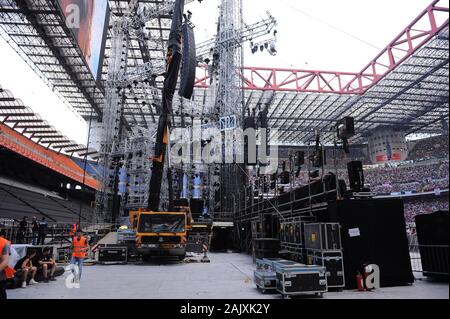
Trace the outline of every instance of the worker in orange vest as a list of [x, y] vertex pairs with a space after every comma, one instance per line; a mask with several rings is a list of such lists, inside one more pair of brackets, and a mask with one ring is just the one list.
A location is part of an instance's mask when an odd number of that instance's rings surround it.
[[86, 257], [86, 253], [88, 249], [88, 242], [86, 237], [82, 236], [82, 233], [80, 229], [77, 229], [75, 235], [72, 240], [72, 254], [71, 265], [75, 265], [78, 266], [78, 275], [76, 279], [78, 282], [81, 278], [82, 268], [84, 260]]
[[14, 278], [15, 270], [9, 266], [10, 244], [10, 242], [4, 238], [3, 232], [0, 236], [0, 299], [7, 299], [6, 288], [6, 280]]

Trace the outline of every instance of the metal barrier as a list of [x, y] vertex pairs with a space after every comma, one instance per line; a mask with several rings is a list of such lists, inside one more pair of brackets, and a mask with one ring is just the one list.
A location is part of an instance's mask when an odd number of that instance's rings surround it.
[[411, 266], [416, 278], [421, 278], [421, 276], [449, 277], [449, 245], [419, 245], [417, 235], [413, 234], [408, 236], [411, 261]]
[[[30, 226], [26, 228], [25, 232], [21, 231], [19, 227], [19, 223], [16, 221], [8, 221], [2, 220], [0, 223], [0, 231], [5, 232], [5, 238], [12, 242], [14, 244], [31, 244], [33, 240], [33, 233]], [[45, 237], [45, 244], [48, 245], [62, 244], [70, 242], [72, 224], [55, 224], [48, 227]], [[121, 226], [110, 224], [93, 224], [89, 225], [82, 225], [83, 233], [90, 235], [96, 239], [99, 239], [106, 235], [108, 232], [117, 230]]]

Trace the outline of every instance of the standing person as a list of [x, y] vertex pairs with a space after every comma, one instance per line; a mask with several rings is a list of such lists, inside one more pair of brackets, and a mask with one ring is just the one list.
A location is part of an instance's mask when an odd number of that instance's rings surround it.
[[45, 243], [45, 239], [47, 234], [48, 226], [48, 225], [46, 220], [44, 216], [39, 224], [38, 231], [38, 237], [37, 244], [43, 246]]
[[77, 265], [78, 267], [78, 278], [76, 278], [76, 282], [79, 282], [81, 278], [82, 270], [83, 263], [86, 256], [86, 253], [88, 249], [88, 242], [86, 237], [82, 236], [82, 231], [78, 228], [75, 235], [72, 240], [72, 254], [71, 265]]
[[35, 216], [33, 216], [32, 223], [32, 244], [33, 246], [37, 245], [38, 233], [39, 226], [37, 220]]
[[6, 288], [6, 281], [9, 279], [14, 277], [14, 270], [9, 267], [10, 244], [9, 241], [4, 238], [5, 235], [3, 231], [0, 234], [0, 300], [7, 299]]
[[[44, 278], [44, 282], [49, 282], [49, 278], [52, 281], [56, 281], [54, 275], [56, 268], [56, 263], [53, 259], [50, 253], [50, 251], [51, 251], [49, 247], [45, 247], [43, 250], [43, 254], [41, 259], [39, 261], [39, 269], [37, 270], [42, 270], [42, 271]], [[50, 277], [48, 273], [48, 272], [50, 269]]]
[[33, 266], [32, 260], [36, 255], [36, 251], [32, 249], [29, 249], [25, 257], [21, 258], [16, 264], [14, 268], [17, 271], [22, 275], [22, 283], [21, 287], [26, 289], [27, 283], [27, 279], [30, 275], [32, 277], [31, 278], [29, 282], [29, 285], [36, 284], [38, 283], [34, 280], [37, 271], [37, 267]]
[[17, 237], [17, 243], [20, 244], [24, 244], [25, 237], [28, 224], [27, 218], [26, 216], [20, 221], [19, 225], [19, 229]]

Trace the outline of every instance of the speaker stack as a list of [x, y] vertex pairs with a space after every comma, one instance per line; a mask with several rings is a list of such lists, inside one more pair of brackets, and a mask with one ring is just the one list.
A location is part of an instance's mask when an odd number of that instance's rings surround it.
[[179, 95], [189, 100], [192, 98], [195, 83], [196, 67], [197, 64], [196, 59], [196, 48], [194, 31], [192, 27], [189, 23], [185, 23], [182, 27], [183, 47], [183, 54], [181, 70], [180, 81], [180, 86]]

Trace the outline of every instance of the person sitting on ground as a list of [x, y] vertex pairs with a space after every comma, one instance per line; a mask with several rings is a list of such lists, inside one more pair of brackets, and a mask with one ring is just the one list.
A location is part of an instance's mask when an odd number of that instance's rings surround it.
[[[44, 278], [44, 282], [48, 283], [50, 281], [48, 280], [55, 281], [56, 281], [54, 274], [56, 269], [56, 263], [53, 259], [51, 254], [51, 250], [49, 247], [45, 247], [43, 250], [42, 258], [38, 261], [39, 266], [38, 271], [42, 271]], [[50, 277], [49, 274], [49, 270], [50, 272]]]
[[22, 276], [22, 283], [21, 287], [26, 289], [27, 284], [27, 280], [30, 275], [31, 278], [29, 282], [29, 285], [36, 284], [38, 283], [34, 279], [37, 271], [37, 267], [33, 266], [32, 260], [36, 255], [36, 251], [34, 250], [29, 250], [26, 255], [26, 256], [20, 259], [16, 264], [14, 268], [17, 272], [16, 275], [18, 276]]

